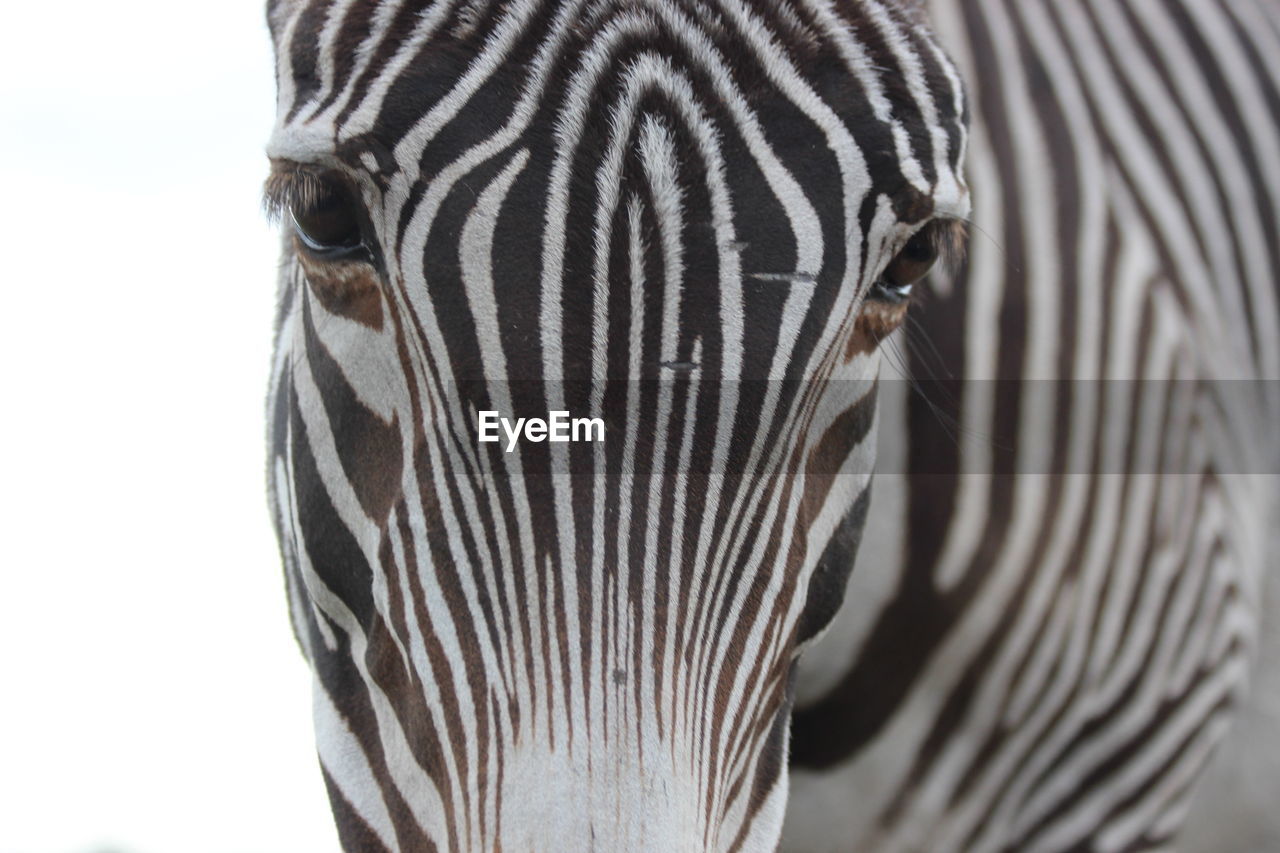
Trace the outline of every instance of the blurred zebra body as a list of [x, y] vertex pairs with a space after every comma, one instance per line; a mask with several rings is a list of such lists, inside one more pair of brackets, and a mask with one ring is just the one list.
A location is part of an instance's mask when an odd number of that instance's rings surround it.
[[[955, 278], [941, 278], [893, 342], [882, 373], [879, 466], [865, 539], [841, 612], [827, 635], [802, 658], [793, 726], [791, 796], [782, 849], [799, 851], [1088, 853], [1172, 849], [1199, 776], [1244, 694], [1256, 637], [1261, 583], [1277, 561], [1268, 539], [1276, 521], [1280, 359], [1280, 224], [1280, 9], [1265, 1], [933, 0], [929, 9], [940, 38], [964, 73], [974, 111], [968, 172], [976, 191], [968, 262]], [[918, 393], [890, 380], [894, 370], [923, 381]], [[1231, 828], [1223, 823], [1217, 851], [1228, 851]]]

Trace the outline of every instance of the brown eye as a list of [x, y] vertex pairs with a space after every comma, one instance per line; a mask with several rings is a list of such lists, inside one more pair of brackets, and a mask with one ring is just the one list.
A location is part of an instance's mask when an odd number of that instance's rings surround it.
[[915, 284], [925, 278], [938, 260], [938, 238], [932, 225], [923, 228], [914, 235], [890, 263], [872, 289], [869, 298], [895, 303], [908, 299]]
[[319, 184], [313, 197], [304, 205], [294, 205], [290, 210], [297, 236], [306, 249], [324, 260], [354, 260], [367, 259], [368, 255], [363, 239], [357, 206], [345, 189], [333, 181], [324, 181]]

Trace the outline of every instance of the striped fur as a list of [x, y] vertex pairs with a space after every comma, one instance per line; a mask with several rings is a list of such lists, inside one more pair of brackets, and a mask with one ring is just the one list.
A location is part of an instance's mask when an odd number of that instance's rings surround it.
[[882, 449], [867, 538], [835, 628], [801, 663], [793, 737], [792, 789], [784, 851], [1097, 853], [1172, 849], [1197, 778], [1242, 697], [1255, 640], [1260, 582], [1276, 561], [1267, 544], [1275, 510], [1280, 339], [1276, 270], [1280, 268], [1280, 20], [1275, 3], [1239, 0], [935, 0], [931, 17], [971, 88], [974, 237], [966, 267], [914, 310], [914, 333], [893, 342], [907, 371], [917, 378], [956, 376], [958, 424], [946, 425], [920, 395], [881, 393], [881, 437], [910, 434], [910, 443]]
[[[271, 408], [272, 491], [296, 632], [315, 674], [317, 744], [341, 836], [348, 850], [457, 851], [767, 851], [776, 848], [787, 793], [786, 755], [794, 655], [834, 611], [866, 513], [879, 354], [860, 307], [896, 251], [932, 219], [966, 216], [964, 100], [959, 79], [910, 4], [876, 0], [387, 0], [275, 0], [268, 9], [278, 59], [279, 119], [268, 150], [276, 169], [267, 191], [282, 208], [315, 198], [324, 180], [340, 181], [358, 201], [368, 260], [332, 262], [286, 240]], [[604, 417], [608, 436], [600, 447], [523, 444], [514, 454], [476, 441], [477, 410]]]

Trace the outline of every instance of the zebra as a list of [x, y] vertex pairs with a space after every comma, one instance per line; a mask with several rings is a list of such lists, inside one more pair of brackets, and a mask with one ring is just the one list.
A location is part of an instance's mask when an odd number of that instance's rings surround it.
[[[935, 276], [884, 361], [919, 387], [882, 378], [879, 470], [862, 550], [834, 628], [799, 664], [785, 850], [927, 851], [1143, 851], [1173, 849], [1202, 770], [1244, 696], [1257, 637], [1261, 587], [1274, 550], [1280, 333], [1276, 270], [1280, 268], [1280, 102], [1280, 7], [1268, 2], [934, 0], [929, 16], [968, 85], [973, 121], [967, 169], [974, 188], [973, 233], [965, 262], [952, 276]], [[1212, 851], [1274, 849], [1229, 846], [1231, 827], [1218, 823]], [[1251, 748], [1272, 749], [1262, 732]]]
[[[999, 571], [1035, 570], [1037, 597], [1014, 607], [998, 571], [968, 565], [1032, 533], [1092, 529], [1074, 513], [1083, 485], [1049, 507], [1029, 493], [1033, 473], [959, 479], [957, 472], [985, 471], [981, 440], [952, 449], [881, 374], [910, 319], [970, 376], [1054, 377], [1087, 377], [1036, 311], [1021, 352], [997, 362], [990, 329], [1016, 339], [1019, 316], [993, 316], [992, 300], [1047, 299], [1086, 273], [1057, 271], [1054, 241], [1078, 226], [1089, 260], [1139, 303], [1160, 279], [1160, 309], [1122, 315], [1115, 328], [1155, 337], [1138, 313], [1206, 334], [1189, 349], [1222, 356], [1207, 376], [1273, 377], [1274, 303], [1258, 258], [1276, 261], [1272, 196], [1232, 208], [1236, 177], [1199, 163], [1237, 235], [1213, 290], [1231, 311], [1200, 327], [1165, 303], [1210, 280], [1194, 245], [1211, 212], [1166, 231], [1170, 206], [1097, 149], [1036, 149], [1079, 143], [1078, 128], [1110, 126], [1082, 94], [1050, 114], [1068, 134], [1024, 122], [1000, 102], [1065, 71], [1050, 42], [1068, 12], [981, 0], [930, 4], [897, 0], [269, 0], [279, 96], [266, 198], [286, 228], [269, 407], [270, 489], [295, 633], [315, 676], [314, 717], [321, 768], [346, 850], [744, 850], [1144, 849], [1171, 837], [1194, 766], [1152, 775], [1176, 787], [1155, 812], [1079, 806], [1057, 790], [1102, 778], [1078, 760], [1060, 768], [1020, 755], [1004, 716], [1033, 736], [1062, 734], [1036, 725], [1065, 617], [1034, 608], [1059, 577], [1013, 548]], [[1203, 516], [1173, 501], [1193, 541], [1225, 542], [1223, 614], [1194, 648], [1228, 646], [1210, 685], [1228, 706], [1242, 686], [1256, 590], [1258, 491], [1221, 487]], [[521, 443], [513, 454], [476, 440], [480, 411], [600, 416], [608, 437], [597, 447]], [[1048, 619], [1023, 663], [1022, 698], [1003, 696], [1007, 672], [977, 667], [982, 615], [1003, 603], [1013, 616]], [[1021, 194], [1053, 189], [1054, 168], [1036, 178], [1032, 164], [1111, 169], [1105, 204], [1086, 192], [1060, 221], [1036, 217]], [[1189, 11], [1170, 1], [1133, 12], [1258, 21], [1229, 27], [1231, 44], [1265, 46], [1275, 13], [1242, 2]], [[944, 457], [941, 475], [874, 475], [878, 440], [910, 434], [910, 454], [928, 448]], [[971, 214], [976, 226], [999, 233], [953, 273], [934, 276], [932, 305], [917, 286], [956, 245]], [[1224, 162], [1273, 191], [1267, 121], [1226, 134], [1262, 147]], [[1248, 63], [1217, 75], [1267, 105], [1277, 81]], [[1225, 715], [1216, 707], [1169, 756], [1195, 765]], [[903, 635], [902, 611], [934, 616], [904, 660], [882, 652]], [[995, 44], [1001, 16], [1041, 16]], [[945, 596], [902, 601], [937, 574]], [[983, 384], [964, 386], [967, 436]], [[1063, 350], [1051, 365], [1032, 357], [1047, 339]], [[1106, 770], [1146, 765], [1121, 749]], [[1119, 575], [1145, 589], [1141, 558]], [[907, 523], [918, 548], [891, 547]], [[868, 545], [844, 595], [865, 527]], [[1099, 0], [1093, 15], [1132, 14]], [[1178, 493], [1206, 494], [1207, 474]], [[948, 606], [980, 624], [966, 632]]]

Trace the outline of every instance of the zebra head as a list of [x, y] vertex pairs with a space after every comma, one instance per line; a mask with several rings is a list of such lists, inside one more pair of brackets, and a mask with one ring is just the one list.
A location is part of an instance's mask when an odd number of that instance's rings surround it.
[[[907, 289], [926, 272], [948, 221], [966, 212], [962, 86], [910, 2], [889, 0], [270, 0], [268, 14], [278, 62], [278, 120], [269, 148], [268, 201], [287, 223], [271, 406], [271, 489], [296, 632], [315, 675], [315, 721], [321, 762], [343, 843], [349, 850], [690, 851], [775, 849], [785, 804], [790, 678], [796, 653], [835, 612], [866, 508], [874, 424], [876, 343], [901, 320]], [[600, 420], [603, 442], [480, 441], [481, 411], [512, 420], [559, 411]]]

